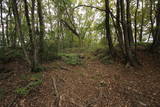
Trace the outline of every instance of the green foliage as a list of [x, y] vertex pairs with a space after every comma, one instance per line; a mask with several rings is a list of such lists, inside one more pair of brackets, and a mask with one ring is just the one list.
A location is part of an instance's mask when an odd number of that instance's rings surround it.
[[7, 62], [11, 60], [19, 59], [23, 59], [23, 57], [24, 59], [23, 54], [22, 50], [17, 48], [18, 49], [5, 48], [7, 49], [1, 48], [0, 49], [0, 61], [3, 62]]
[[94, 53], [97, 58], [104, 64], [112, 64], [113, 62], [113, 60], [109, 53], [109, 50], [106, 48], [100, 48], [96, 50], [95, 53]]
[[140, 46], [147, 47], [151, 45], [150, 43], [142, 42], [138, 42], [138, 46]]
[[106, 47], [107, 46], [107, 42], [106, 37], [105, 37], [101, 38], [101, 39], [99, 43], [100, 46], [102, 47]]
[[28, 85], [24, 87], [18, 88], [15, 90], [16, 94], [24, 96], [29, 94], [31, 90], [32, 90], [38, 86], [42, 84], [42, 80], [38, 80], [34, 81], [31, 81]]
[[45, 44], [44, 48], [45, 46], [44, 50], [45, 48], [43, 55], [43, 60], [46, 61], [51, 61], [57, 59], [58, 47], [57, 43], [53, 40], [46, 40], [44, 46]]
[[66, 64], [75, 65], [81, 65], [82, 63], [82, 58], [81, 60], [80, 55], [76, 54], [68, 54], [62, 53], [64, 54], [59, 54], [59, 56]]
[[16, 91], [17, 94], [20, 95], [28, 95], [29, 93], [29, 89], [25, 88], [17, 88]]
[[113, 60], [112, 60], [111, 56], [107, 56], [107, 55], [103, 57], [101, 57], [100, 61], [104, 64], [113, 64]]
[[36, 73], [32, 74], [23, 74], [19, 77], [23, 80], [27, 80], [25, 81], [29, 80], [32, 82], [30, 82], [24, 87], [17, 88], [16, 91], [15, 89], [16, 94], [24, 96], [29, 94], [29, 92], [38, 86], [42, 84], [43, 80], [42, 82], [42, 73]]

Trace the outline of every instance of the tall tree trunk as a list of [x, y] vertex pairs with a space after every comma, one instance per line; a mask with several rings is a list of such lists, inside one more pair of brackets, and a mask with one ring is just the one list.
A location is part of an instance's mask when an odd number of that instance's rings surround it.
[[31, 62], [29, 58], [28, 54], [25, 48], [25, 46], [24, 37], [22, 33], [22, 31], [21, 27], [22, 29], [20, 17], [19, 16], [17, 4], [17, 0], [11, 0], [13, 10], [14, 18], [15, 16], [16, 29], [19, 35], [19, 39], [20, 39], [21, 46], [23, 50], [25, 57], [26, 60], [29, 65], [30, 66], [31, 66]]
[[[54, 31], [53, 30], [52, 18], [50, 17], [49, 16], [50, 28], [50, 32]], [[51, 11], [50, 0], [48, 0], [48, 4], [46, 5], [48, 5], [49, 15], [51, 15]]]
[[5, 32], [3, 19], [3, 6], [1, 2], [1, 20], [2, 32], [2, 45], [5, 46]]
[[24, 0], [25, 10], [25, 14], [28, 27], [30, 39], [31, 44], [32, 56], [33, 57], [32, 60], [32, 71], [36, 71], [38, 67], [37, 53], [36, 48], [36, 44], [35, 37], [32, 36], [36, 36], [34, 34], [34, 28], [35, 30], [34, 26], [35, 22], [34, 24], [34, 12], [35, 2], [36, 1], [32, 0], [32, 11], [31, 9], [32, 15], [31, 14], [32, 18], [32, 26], [31, 23], [29, 15], [28, 7], [27, 0]]
[[9, 24], [8, 21], [9, 23], [9, 18], [8, 18], [10, 13], [10, 9], [9, 8], [9, 12], [6, 18], [6, 46], [9, 46], [9, 32], [8, 28]]
[[121, 50], [124, 56], [125, 53], [124, 48], [123, 35], [123, 34], [120, 23], [120, 0], [117, 0], [117, 3], [116, 8], [117, 6], [116, 11], [116, 22], [118, 33], [118, 39]]
[[154, 33], [153, 43], [151, 49], [155, 49], [160, 46], [160, 2], [159, 0], [157, 4], [156, 15], [156, 27]]
[[41, 63], [42, 61], [42, 59], [44, 51], [44, 39], [45, 33], [44, 35], [45, 31], [45, 28], [43, 15], [42, 8], [42, 0], [37, 0], [38, 14], [39, 19], [40, 31], [40, 39], [39, 44], [40, 48], [39, 52], [40, 56]]
[[115, 48], [113, 46], [112, 39], [110, 31], [110, 16], [109, 18], [110, 13], [109, 10], [110, 12], [109, 7], [109, 0], [105, 0], [106, 16], [105, 22], [106, 26], [105, 25], [106, 29], [106, 37], [108, 41], [108, 44], [111, 55], [114, 56], [114, 52], [113, 48]]
[[135, 26], [135, 53], [136, 55], [137, 45], [137, 15], [139, 7], [139, 0], [137, 0], [136, 7], [135, 15], [134, 20], [135, 24], [134, 28]]
[[128, 31], [129, 45], [133, 46], [134, 42], [133, 38], [133, 34], [131, 22], [131, 18], [130, 7], [130, 0], [126, 0], [126, 6], [127, 4], [126, 10], [127, 14], [126, 12], [127, 16], [127, 30], [128, 28], [127, 32]]
[[[124, 2], [124, 0], [120, 0], [121, 4], [120, 2], [121, 6], [121, 18], [123, 30], [125, 43], [125, 51], [126, 57], [125, 55], [126, 59], [126, 62], [133, 66], [137, 66], [137, 63], [134, 56], [133, 55], [130, 44], [129, 43], [129, 42], [128, 31], [129, 33], [127, 23], [125, 16], [126, 11], [125, 13]], [[126, 1], [127, 3], [127, 0]]]
[[[31, 24], [29, 16], [29, 13], [27, 0], [22, 0], [24, 1], [25, 13], [26, 20], [29, 32], [30, 41], [31, 45], [31, 49], [33, 49], [33, 33], [32, 35], [33, 32], [32, 31]], [[33, 53], [33, 50], [32, 51]]]
[[34, 50], [33, 54], [34, 52], [33, 57], [33, 61], [34, 59], [33, 64], [33, 70], [34, 72], [35, 68], [36, 70], [39, 65], [38, 57], [37, 53], [38, 55], [37, 48], [37, 39], [36, 41], [37, 37], [36, 39], [35, 26], [35, 14], [34, 16], [35, 12], [35, 0], [32, 0], [32, 7], [31, 11], [32, 21], [32, 28], [33, 40], [34, 44], [33, 45], [33, 50]]
[[142, 42], [143, 32], [144, 19], [144, 1], [142, 0], [142, 11], [141, 24], [141, 29], [139, 39], [140, 42]]

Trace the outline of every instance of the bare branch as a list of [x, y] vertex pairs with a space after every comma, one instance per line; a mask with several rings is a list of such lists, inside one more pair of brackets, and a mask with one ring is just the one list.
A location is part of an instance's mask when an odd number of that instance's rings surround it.
[[79, 5], [73, 8], [75, 9], [81, 7], [87, 7], [96, 9], [100, 11], [105, 11], [105, 9], [101, 9], [101, 8], [89, 5]]
[[80, 37], [80, 35], [77, 31], [77, 30], [71, 27], [67, 22], [62, 19], [61, 20], [61, 21], [65, 26], [66, 27], [74, 34], [78, 37]]

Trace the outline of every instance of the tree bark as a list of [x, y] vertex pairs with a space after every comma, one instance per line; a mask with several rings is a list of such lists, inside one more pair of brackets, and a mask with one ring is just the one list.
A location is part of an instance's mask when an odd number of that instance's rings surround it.
[[117, 0], [117, 3], [116, 8], [117, 6], [116, 11], [116, 22], [118, 33], [118, 39], [121, 50], [124, 56], [125, 53], [124, 50], [123, 34], [122, 29], [120, 23], [120, 0]]
[[155, 28], [153, 41], [151, 49], [153, 50], [160, 46], [160, 2], [159, 0], [157, 4], [156, 15], [156, 28]]
[[2, 32], [2, 45], [5, 46], [5, 32], [3, 19], [3, 6], [1, 1], [1, 20]]
[[135, 25], [135, 54], [136, 56], [137, 44], [137, 15], [139, 7], [139, 0], [137, 0], [136, 7], [135, 15], [134, 19]]
[[41, 63], [43, 58], [41, 57], [43, 57], [44, 49], [44, 43], [45, 29], [44, 20], [43, 16], [42, 7], [42, 0], [37, 0], [38, 16], [39, 18], [40, 32], [40, 39], [39, 44], [40, 48], [39, 51], [40, 59]]
[[105, 0], [105, 2], [106, 14], [105, 12], [106, 16], [105, 22], [106, 26], [105, 25], [106, 29], [105, 27], [106, 31], [106, 39], [108, 40], [108, 44], [111, 55], [114, 56], [114, 48], [113, 50], [114, 47], [113, 46], [112, 39], [110, 31], [110, 15], [109, 4], [109, 0]]
[[24, 53], [25, 57], [26, 60], [29, 65], [30, 66], [31, 66], [31, 62], [29, 58], [28, 54], [25, 48], [24, 35], [23, 37], [22, 29], [20, 28], [22, 28], [21, 24], [21, 20], [19, 16], [17, 2], [17, 0], [11, 0], [13, 12], [15, 20], [16, 25], [16, 29], [19, 35], [19, 37], [22, 49]]
[[29, 15], [28, 5], [27, 0], [24, 0], [25, 12], [26, 19], [28, 27], [30, 39], [31, 46], [32, 56], [33, 57], [32, 60], [32, 70], [33, 72], [37, 70], [38, 66], [37, 52], [36, 49], [37, 51], [36, 46], [36, 42], [35, 37], [32, 36], [36, 36], [34, 34], [34, 28], [35, 30], [34, 26], [35, 22], [34, 24], [34, 14], [35, 0], [32, 0], [32, 11], [31, 9], [32, 15], [31, 14], [32, 18], [32, 26], [31, 23]]
[[133, 38], [133, 34], [131, 22], [131, 18], [130, 7], [130, 0], [126, 0], [126, 6], [127, 4], [126, 10], [127, 14], [126, 12], [127, 16], [127, 30], [128, 28], [127, 32], [128, 31], [129, 45], [133, 46], [134, 42]]
[[[125, 16], [125, 12], [126, 14], [124, 7], [124, 0], [120, 0], [121, 8], [121, 17], [123, 30], [125, 43], [125, 51], [126, 57], [125, 55], [126, 59], [126, 62], [133, 66], [137, 66], [137, 62], [134, 56], [133, 55], [130, 44], [129, 43], [128, 31], [129, 33], [128, 29], [129, 31], [127, 24], [127, 22]], [[126, 1], [127, 3], [127, 0]]]
[[142, 42], [143, 32], [144, 20], [144, 1], [142, 0], [142, 11], [141, 24], [141, 29], [139, 39], [140, 42]]

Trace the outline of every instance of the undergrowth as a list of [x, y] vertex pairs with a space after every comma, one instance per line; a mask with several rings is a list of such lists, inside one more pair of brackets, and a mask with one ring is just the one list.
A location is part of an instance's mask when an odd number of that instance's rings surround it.
[[30, 81], [26, 86], [17, 88], [15, 91], [16, 94], [24, 96], [29, 94], [30, 92], [31, 91], [37, 87], [42, 84], [43, 80], [42, 82], [42, 73], [36, 73], [34, 74], [24, 74], [20, 76], [20, 78], [21, 80]]
[[4, 62], [8, 62], [12, 60], [19, 59], [23, 59], [24, 58], [23, 55], [23, 51], [21, 49], [17, 48], [18, 49], [14, 49], [6, 48], [8, 49], [0, 48], [0, 61], [6, 63]]
[[17, 88], [16, 91], [15, 89], [16, 94], [24, 96], [29, 94], [31, 90], [32, 90], [38, 86], [42, 84], [42, 80], [35, 80], [37, 81], [32, 81], [24, 87]]
[[110, 64], [114, 63], [113, 59], [109, 53], [108, 49], [106, 48], [101, 48], [97, 49], [94, 53], [94, 55], [104, 64]]
[[62, 53], [60, 54], [59, 55], [60, 59], [62, 59], [66, 64], [73, 65], [81, 65], [83, 63], [81, 57], [80, 59], [80, 55], [71, 53], [71, 54]]

